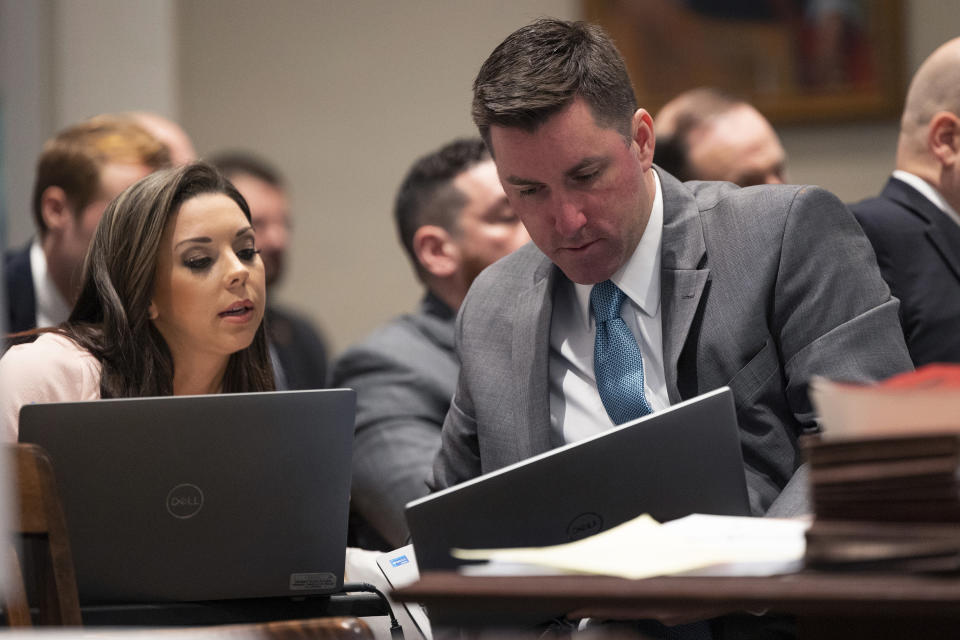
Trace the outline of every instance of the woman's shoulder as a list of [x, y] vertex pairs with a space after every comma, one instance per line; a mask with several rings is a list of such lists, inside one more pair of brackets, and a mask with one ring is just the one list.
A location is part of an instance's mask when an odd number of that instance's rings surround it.
[[100, 363], [93, 355], [65, 336], [53, 333], [45, 333], [30, 343], [12, 346], [0, 360], [0, 410], [5, 414], [2, 429], [15, 436], [20, 407], [26, 404], [100, 399]]
[[68, 337], [60, 333], [51, 332], [42, 334], [32, 342], [12, 346], [4, 355], [0, 362], [23, 363], [42, 365], [86, 367], [92, 365], [99, 366], [95, 356]]
[[43, 379], [49, 379], [53, 382], [60, 380], [73, 386], [80, 382], [89, 382], [90, 376], [95, 376], [99, 387], [100, 363], [92, 354], [64, 335], [53, 333], [44, 333], [32, 342], [11, 347], [0, 361], [0, 378], [5, 383], [19, 380], [28, 381], [33, 385]]

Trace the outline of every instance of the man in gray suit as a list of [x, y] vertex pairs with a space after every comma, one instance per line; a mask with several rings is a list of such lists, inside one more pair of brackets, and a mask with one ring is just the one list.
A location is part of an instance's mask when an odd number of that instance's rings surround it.
[[[732, 387], [739, 421], [751, 510], [755, 515], [800, 513], [806, 509], [803, 477], [790, 482], [801, 463], [798, 436], [817, 427], [806, 389], [811, 375], [868, 382], [912, 368], [897, 319], [897, 305], [874, 264], [869, 244], [851, 215], [834, 196], [817, 187], [761, 186], [742, 189], [728, 183], [682, 183], [652, 164], [655, 140], [651, 116], [637, 105], [622, 59], [609, 38], [597, 26], [544, 19], [513, 32], [485, 61], [474, 83], [473, 118], [493, 155], [507, 196], [534, 241], [484, 272], [475, 282], [461, 308], [455, 331], [461, 367], [457, 390], [443, 427], [441, 449], [435, 462], [431, 486], [438, 490], [620, 424], [626, 406], [635, 417], [725, 385]], [[594, 318], [601, 300], [625, 296], [617, 318]], [[616, 333], [621, 355], [609, 356], [607, 344]]]
[[417, 275], [427, 290], [418, 312], [397, 317], [341, 356], [334, 369], [334, 386], [353, 388], [359, 392], [353, 465], [351, 543], [360, 547], [392, 549], [405, 544], [408, 534], [404, 511], [405, 503], [427, 494], [426, 480], [439, 445], [441, 427], [454, 391], [459, 366], [453, 349], [453, 318], [474, 278], [486, 266], [527, 242], [530, 238], [507, 202], [494, 165], [481, 139], [456, 140], [418, 160], [409, 171], [398, 192], [394, 215], [400, 239]]

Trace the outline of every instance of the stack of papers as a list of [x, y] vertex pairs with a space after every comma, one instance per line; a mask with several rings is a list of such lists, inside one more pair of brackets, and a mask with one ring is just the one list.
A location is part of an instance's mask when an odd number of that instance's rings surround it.
[[898, 375], [881, 383], [866, 385], [833, 382], [821, 377], [813, 378], [810, 385], [810, 396], [823, 428], [822, 438], [831, 440], [859, 437], [878, 437], [941, 433], [960, 434], [960, 365], [928, 365], [913, 372]]
[[570, 573], [598, 574], [635, 579], [666, 575], [766, 576], [796, 571], [801, 567], [805, 549], [804, 533], [809, 525], [807, 521], [696, 514], [661, 525], [646, 514], [611, 529], [572, 543], [536, 548], [453, 550], [453, 555], [464, 560], [488, 560], [486, 565], [467, 565], [460, 570], [475, 575], [500, 575]]

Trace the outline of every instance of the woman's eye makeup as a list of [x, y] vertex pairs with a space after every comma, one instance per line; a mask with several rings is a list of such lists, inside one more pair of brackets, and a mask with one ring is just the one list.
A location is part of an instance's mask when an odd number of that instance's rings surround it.
[[212, 258], [205, 256], [188, 256], [183, 259], [183, 264], [188, 268], [194, 271], [201, 271], [207, 269], [213, 262]]
[[238, 257], [242, 260], [246, 262], [251, 262], [255, 259], [256, 255], [260, 253], [260, 250], [251, 247], [241, 249], [236, 252]]
[[[202, 246], [186, 249], [181, 258], [182, 264], [191, 271], [198, 272], [208, 270], [217, 260], [219, 248], [210, 245], [210, 241], [206, 239]], [[255, 246], [252, 234], [235, 242], [233, 248], [226, 250], [233, 251], [240, 261], [247, 263], [253, 263], [260, 252]]]

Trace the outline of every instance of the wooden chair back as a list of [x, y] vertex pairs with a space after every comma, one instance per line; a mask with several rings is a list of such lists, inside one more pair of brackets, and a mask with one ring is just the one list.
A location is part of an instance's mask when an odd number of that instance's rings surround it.
[[73, 562], [65, 519], [57, 490], [52, 464], [48, 455], [41, 447], [32, 444], [20, 443], [12, 446], [11, 475], [14, 480], [15, 524], [22, 543], [22, 553], [18, 555], [13, 547], [9, 550], [10, 568], [10, 585], [5, 604], [7, 622], [11, 626], [32, 626], [21, 562], [30, 563], [37, 585], [37, 625], [78, 626], [82, 624]]

